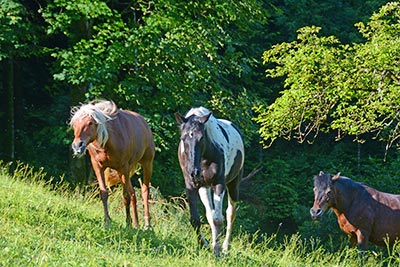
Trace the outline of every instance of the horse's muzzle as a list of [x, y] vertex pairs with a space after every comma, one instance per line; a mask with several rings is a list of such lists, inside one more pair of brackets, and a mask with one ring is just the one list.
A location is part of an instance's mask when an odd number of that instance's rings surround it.
[[324, 212], [324, 210], [319, 208], [317, 209], [315, 209], [311, 208], [310, 210], [310, 214], [313, 220], [319, 220], [322, 216]]
[[84, 155], [86, 151], [86, 142], [84, 141], [79, 141], [77, 142], [73, 142], [72, 145], [73, 152], [74, 156], [76, 156], [80, 157]]
[[198, 180], [202, 179], [201, 178], [201, 170], [198, 168], [194, 168], [192, 172], [191, 173], [191, 177], [193, 181]]

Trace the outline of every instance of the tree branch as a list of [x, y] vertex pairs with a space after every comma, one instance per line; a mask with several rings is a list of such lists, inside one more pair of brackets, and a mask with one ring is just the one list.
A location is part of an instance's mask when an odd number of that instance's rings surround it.
[[257, 166], [259, 167], [254, 168], [248, 175], [243, 178], [242, 178], [241, 182], [244, 182], [248, 180], [258, 173], [259, 171], [263, 169], [263, 167], [261, 166]]

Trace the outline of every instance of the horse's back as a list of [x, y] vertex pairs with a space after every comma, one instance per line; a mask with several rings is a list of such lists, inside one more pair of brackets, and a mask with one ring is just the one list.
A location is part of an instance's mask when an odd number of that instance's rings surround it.
[[[226, 133], [227, 136], [225, 145], [227, 149], [227, 151], [236, 149], [241, 151], [244, 155], [244, 146], [242, 138], [240, 133], [239, 130], [236, 125], [229, 121], [224, 119], [218, 119], [219, 123], [219, 126], [223, 126], [222, 127]], [[222, 134], [225, 135], [225, 133]]]
[[131, 158], [130, 162], [138, 161], [145, 155], [150, 158], [154, 157], [155, 149], [154, 141], [151, 130], [149, 126], [143, 117], [139, 114], [133, 111], [125, 110], [120, 110], [117, 116], [117, 119], [112, 126], [115, 129], [111, 129], [115, 134], [114, 142], [118, 145], [122, 152], [126, 153]]
[[373, 199], [384, 206], [390, 207], [391, 209], [400, 211], [400, 195], [393, 194], [380, 191], [368, 186], [365, 186], [366, 189], [370, 194]]
[[142, 139], [142, 138], [146, 140], [146, 141], [153, 142], [152, 133], [150, 128], [145, 119], [140, 114], [133, 111], [127, 110], [121, 110], [120, 114], [124, 123], [126, 128], [130, 129], [131, 132], [135, 133], [135, 137]]
[[[231, 171], [233, 166], [238, 166], [234, 169], [238, 170], [232, 175], [235, 176], [242, 170], [244, 162], [244, 146], [242, 138], [238, 128], [230, 121], [223, 119], [217, 119], [219, 128], [221, 126], [221, 135], [224, 136], [219, 139], [225, 141], [218, 143], [221, 145], [224, 152], [225, 162], [225, 176], [232, 172]], [[239, 160], [239, 162], [235, 161]]]
[[400, 220], [400, 195], [397, 195], [379, 191], [375, 189], [368, 186], [364, 186], [370, 195], [371, 197], [371, 207], [373, 207], [374, 213], [374, 219], [371, 230], [370, 241], [376, 244], [381, 245], [385, 245], [385, 240], [388, 236], [392, 242], [396, 239], [400, 239], [400, 224], [398, 223]]
[[[391, 221], [400, 222], [400, 195], [391, 194], [379, 191], [372, 188], [366, 188], [370, 193], [372, 198], [375, 203], [377, 215], [379, 220], [380, 219], [384, 225], [387, 221]], [[396, 223], [398, 229], [400, 235], [400, 224]]]

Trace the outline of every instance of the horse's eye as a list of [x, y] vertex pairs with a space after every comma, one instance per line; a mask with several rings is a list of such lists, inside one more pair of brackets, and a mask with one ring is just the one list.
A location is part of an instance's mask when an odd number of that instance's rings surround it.
[[90, 121], [89, 124], [89, 126], [93, 125], [93, 121]]
[[326, 192], [326, 199], [328, 202], [331, 197], [331, 191], [327, 191], [329, 192]]

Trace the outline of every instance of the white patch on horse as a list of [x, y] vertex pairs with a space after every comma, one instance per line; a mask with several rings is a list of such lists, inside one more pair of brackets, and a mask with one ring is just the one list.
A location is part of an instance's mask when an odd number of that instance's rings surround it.
[[217, 221], [221, 221], [222, 223], [223, 218], [222, 211], [223, 207], [222, 207], [225, 191], [222, 191], [221, 195], [219, 197], [218, 195], [214, 193], [214, 208], [215, 206], [214, 212], [213, 219]]
[[[238, 151], [240, 151], [242, 155], [242, 159], [241, 163], [240, 168], [242, 168], [244, 163], [244, 147], [242, 139], [240, 134], [234, 126], [232, 122], [224, 119], [216, 119], [212, 114], [205, 124], [207, 133], [214, 144], [221, 148], [224, 154], [225, 160], [225, 171], [224, 175], [227, 176], [233, 165]], [[193, 115], [201, 117], [206, 115], [210, 113], [208, 109], [204, 107], [199, 107], [197, 108], [193, 108], [189, 110], [185, 117], [187, 118]], [[228, 141], [222, 132], [218, 130], [218, 126], [224, 130], [228, 136], [229, 142]]]
[[206, 212], [206, 217], [211, 229], [213, 242], [213, 245], [215, 245], [216, 236], [217, 236], [216, 232], [216, 228], [214, 222], [214, 210], [212, 205], [211, 194], [211, 189], [209, 188], [204, 187], [200, 187], [198, 191], [201, 200], [205, 208]]
[[[244, 156], [244, 146], [240, 135], [238, 131], [233, 127], [231, 122], [223, 119], [216, 119], [215, 117], [211, 116], [209, 120], [207, 121], [206, 126], [206, 130], [210, 137], [213, 142], [220, 146], [224, 153], [225, 161], [225, 177], [229, 173], [234, 163], [238, 149]], [[216, 130], [218, 125], [223, 128], [228, 136], [229, 143], [222, 132]], [[244, 162], [244, 157], [242, 157], [242, 161], [240, 166], [242, 169]]]
[[183, 154], [184, 154], [185, 150], [184, 145], [184, 143], [181, 139], [180, 144], [180, 153]]

